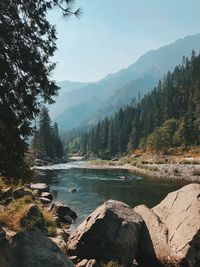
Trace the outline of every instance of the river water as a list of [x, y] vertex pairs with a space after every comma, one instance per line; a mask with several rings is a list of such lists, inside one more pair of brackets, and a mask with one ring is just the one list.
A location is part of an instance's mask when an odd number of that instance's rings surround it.
[[[75, 226], [85, 219], [87, 215], [108, 199], [112, 199], [122, 201], [133, 207], [140, 204], [145, 204], [149, 207], [152, 207], [157, 204], [170, 192], [178, 189], [184, 185], [184, 183], [180, 181], [163, 180], [156, 178], [145, 178], [134, 174], [126, 170], [96, 169], [89, 169], [83, 168], [85, 164], [84, 162], [74, 162], [76, 163], [71, 163], [56, 165], [48, 167], [42, 167], [36, 170], [35, 173], [34, 182], [44, 182], [48, 184], [54, 195], [54, 200], [62, 202], [63, 204], [67, 204], [73, 210], [77, 213], [78, 217]], [[77, 189], [77, 193], [71, 193], [70, 190], [75, 187]], [[127, 176], [126, 180], [119, 179], [119, 176]]]

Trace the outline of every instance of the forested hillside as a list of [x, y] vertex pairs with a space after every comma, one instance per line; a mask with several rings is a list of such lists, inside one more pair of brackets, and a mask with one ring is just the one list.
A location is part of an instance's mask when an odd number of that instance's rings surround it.
[[183, 146], [200, 145], [200, 55], [196, 56], [194, 50], [190, 59], [183, 57], [183, 64], [176, 67], [173, 72], [168, 72], [163, 80], [159, 82], [157, 86], [141, 100], [138, 104], [126, 106], [125, 108], [120, 108], [118, 112], [110, 119], [106, 118], [99, 122], [97, 126], [87, 133], [71, 138], [66, 145], [69, 153], [78, 153], [82, 155], [95, 156], [103, 158], [108, 158], [139, 148], [157, 151], [167, 152], [169, 148]]
[[[168, 71], [173, 71], [176, 65], [181, 64], [182, 58], [184, 56], [190, 56], [192, 49], [199, 54], [200, 34], [189, 36], [155, 50], [149, 51], [143, 55], [132, 65], [115, 73], [111, 74], [97, 82], [88, 84], [81, 84], [65, 82], [57, 85], [61, 86], [60, 96], [56, 97], [56, 103], [49, 106], [50, 114], [52, 118], [58, 123], [61, 130], [69, 130], [78, 127], [88, 128], [95, 125], [106, 116], [111, 116], [121, 107], [125, 105], [130, 105], [133, 98], [138, 98], [138, 94], [143, 97], [152, 88], [157, 85], [159, 79], [162, 79], [164, 74]], [[67, 90], [67, 88], [71, 89], [72, 84], [76, 86], [76, 90]]]

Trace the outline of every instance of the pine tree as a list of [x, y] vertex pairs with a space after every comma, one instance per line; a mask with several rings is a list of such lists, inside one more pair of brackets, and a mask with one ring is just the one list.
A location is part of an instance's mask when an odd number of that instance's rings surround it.
[[48, 111], [48, 109], [44, 106], [41, 111], [40, 113], [39, 120], [39, 124], [38, 129], [36, 129], [34, 137], [33, 136], [32, 146], [33, 152], [34, 150], [35, 157], [47, 159], [48, 158], [53, 159], [57, 158], [61, 159], [63, 156], [63, 146], [59, 135], [58, 124], [56, 123], [52, 126]]
[[[38, 115], [40, 108], [40, 103], [42, 100], [49, 103], [53, 102], [51, 97], [57, 94], [58, 88], [50, 76], [55, 66], [50, 60], [56, 49], [56, 31], [55, 26], [50, 24], [47, 19], [47, 12], [56, 6], [60, 8], [64, 16], [70, 16], [71, 14], [80, 15], [80, 10], [73, 11], [73, 0], [52, 0], [48, 1], [44, 0], [28, 0], [24, 1], [18, 0], [14, 1], [6, 0], [0, 0], [0, 31], [1, 35], [0, 42], [0, 124], [1, 135], [5, 137], [0, 139], [0, 173], [10, 176], [17, 176], [16, 170], [21, 168], [27, 146], [26, 141], [28, 137], [32, 132], [32, 120]], [[9, 127], [9, 134], [7, 124], [5, 128], [5, 120]], [[10, 153], [10, 157], [5, 156]], [[8, 167], [12, 165], [12, 169]]]

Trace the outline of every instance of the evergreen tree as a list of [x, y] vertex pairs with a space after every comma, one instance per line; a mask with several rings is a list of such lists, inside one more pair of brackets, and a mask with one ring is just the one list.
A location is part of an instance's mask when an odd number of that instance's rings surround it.
[[[56, 28], [47, 21], [47, 12], [56, 6], [60, 8], [64, 16], [70, 16], [71, 14], [80, 15], [80, 10], [73, 12], [73, 0], [28, 0], [24, 1], [18, 0], [14, 1], [8, 0], [0, 0], [0, 32], [1, 36], [0, 41], [0, 125], [1, 135], [5, 137], [0, 139], [0, 173], [10, 176], [17, 176], [16, 172], [23, 164], [25, 152], [27, 148], [26, 140], [32, 131], [32, 121], [39, 112], [41, 99], [48, 103], [52, 102], [52, 96], [57, 94], [58, 88], [50, 76], [52, 71], [55, 67], [55, 63], [51, 63], [50, 59], [54, 54], [56, 47], [55, 43], [56, 39]], [[12, 165], [12, 169], [8, 167]]]
[[57, 158], [62, 158], [63, 156], [63, 147], [59, 135], [58, 124], [56, 123], [55, 122], [53, 128], [51, 122], [49, 115], [47, 107], [43, 107], [40, 113], [39, 120], [39, 124], [38, 128], [35, 132], [35, 133], [32, 144], [32, 148], [36, 157], [43, 158], [44, 158], [48, 157], [52, 159]]
[[200, 75], [200, 55], [196, 56], [193, 52], [190, 60], [185, 57], [183, 64], [176, 67], [172, 73], [168, 72], [163, 81], [159, 81], [158, 86], [154, 88], [151, 92], [144, 96], [139, 103], [119, 109], [119, 110], [113, 117], [108, 120], [107, 118], [101, 122], [88, 133], [87, 145], [89, 153], [103, 158], [105, 151], [107, 158], [133, 150], [139, 148], [153, 150], [160, 153], [161, 151], [167, 153], [171, 147], [186, 146], [200, 146]]

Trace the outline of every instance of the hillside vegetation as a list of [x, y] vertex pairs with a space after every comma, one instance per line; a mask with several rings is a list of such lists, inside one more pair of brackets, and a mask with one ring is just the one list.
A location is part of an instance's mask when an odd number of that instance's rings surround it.
[[159, 82], [157, 86], [141, 100], [138, 104], [126, 106], [125, 108], [120, 108], [118, 112], [110, 119], [106, 118], [98, 123], [98, 125], [85, 134], [79, 135], [67, 141], [67, 148], [70, 153], [77, 153], [81, 155], [93, 156], [108, 159], [117, 155], [123, 154], [138, 148], [159, 152], [167, 153], [170, 148], [196, 146], [200, 146], [200, 75], [200, 55], [196, 56], [194, 50], [190, 59], [183, 57], [183, 64], [176, 67], [173, 72], [168, 72], [163, 80]]
[[176, 65], [181, 64], [183, 55], [186, 56], [190, 56], [192, 50], [199, 52], [200, 34], [189, 36], [155, 50], [149, 51], [143, 55], [133, 64], [128, 67], [107, 76], [99, 81], [87, 84], [83, 83], [71, 83], [67, 81], [58, 84], [61, 88], [59, 96], [55, 98], [56, 102], [55, 104], [49, 106], [51, 117], [58, 123], [60, 130], [70, 130], [77, 127], [88, 128], [95, 125], [106, 116], [112, 116], [119, 108], [129, 104], [130, 105], [133, 99], [138, 100], [151, 90], [150, 89], [157, 85], [159, 79], [162, 79], [164, 75], [168, 70], [173, 71]]

